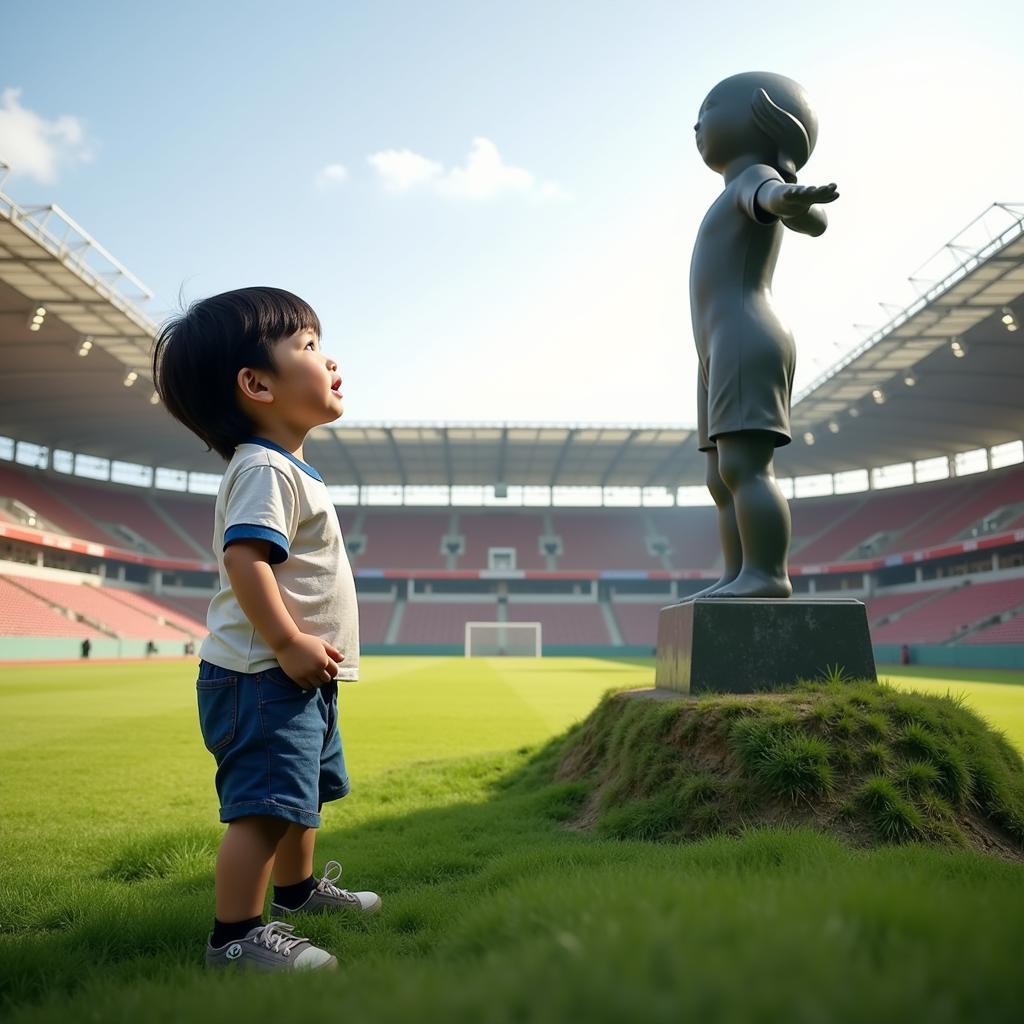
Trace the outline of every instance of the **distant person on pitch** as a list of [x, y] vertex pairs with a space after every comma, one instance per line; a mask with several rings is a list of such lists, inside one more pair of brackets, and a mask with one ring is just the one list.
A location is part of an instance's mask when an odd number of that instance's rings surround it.
[[[197, 688], [200, 726], [205, 745], [215, 758], [221, 821], [229, 823], [216, 860], [216, 920], [204, 954], [207, 966], [269, 971], [336, 967], [336, 958], [279, 920], [297, 913], [373, 913], [382, 905], [376, 893], [340, 889], [341, 864], [329, 862], [322, 878], [313, 876], [314, 846], [323, 803], [344, 797], [350, 789], [338, 726], [338, 680], [358, 680], [359, 646], [355, 586], [335, 508], [319, 472], [304, 460], [303, 445], [310, 431], [342, 415], [341, 379], [336, 361], [321, 350], [321, 323], [310, 305], [285, 290], [254, 286], [198, 301], [163, 327], [155, 344], [153, 363], [155, 387], [168, 410], [228, 462], [215, 504], [214, 553], [219, 563], [220, 588], [208, 608], [208, 635], [201, 644]], [[264, 922], [262, 913], [271, 875], [273, 879], [272, 922]]]
[[838, 199], [837, 185], [797, 186], [796, 172], [808, 161], [817, 139], [817, 119], [801, 86], [782, 75], [758, 72], [735, 75], [717, 84], [704, 100], [695, 127], [697, 149], [706, 165], [724, 176], [724, 190], [710, 207], [698, 231], [690, 272], [691, 315], [700, 368], [698, 387], [698, 447], [707, 454], [707, 483], [718, 510], [725, 571], [716, 583], [690, 598], [789, 598], [793, 592], [786, 568], [792, 528], [788, 506], [774, 479], [774, 448], [790, 443], [790, 405], [796, 352], [791, 333], [779, 320], [771, 296], [772, 279], [785, 228], [812, 236], [822, 235], [828, 224], [822, 205]]

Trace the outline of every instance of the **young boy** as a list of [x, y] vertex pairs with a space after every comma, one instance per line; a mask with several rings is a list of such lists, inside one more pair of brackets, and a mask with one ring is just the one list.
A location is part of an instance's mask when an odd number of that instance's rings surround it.
[[770, 287], [785, 228], [815, 237], [825, 232], [828, 217], [819, 205], [838, 199], [836, 185], [796, 186], [796, 172], [807, 162], [816, 142], [817, 120], [801, 86], [785, 76], [758, 72], [731, 76], [715, 86], [704, 100], [695, 129], [698, 150], [707, 167], [723, 175], [725, 188], [708, 211], [699, 229], [691, 264], [690, 298], [693, 329], [700, 365], [698, 388], [699, 448], [708, 454], [707, 484], [717, 507], [725, 568], [720, 580], [691, 598], [790, 598], [792, 591], [787, 566], [791, 527], [788, 506], [774, 479], [773, 450], [790, 442], [790, 404], [796, 353], [792, 335], [777, 316]]
[[153, 354], [154, 384], [168, 411], [228, 462], [215, 504], [214, 552], [219, 564], [220, 589], [210, 604], [197, 684], [200, 725], [205, 745], [215, 758], [221, 821], [228, 823], [216, 864], [216, 917], [206, 951], [206, 966], [264, 970], [334, 968], [337, 960], [279, 920], [263, 923], [262, 910], [270, 876], [274, 877], [273, 916], [284, 919], [294, 913], [375, 912], [382, 904], [377, 894], [339, 889], [340, 865], [330, 861], [322, 879], [313, 877], [313, 850], [323, 802], [345, 797], [349, 787], [338, 727], [337, 679], [358, 680], [358, 632], [355, 588], [336, 512], [320, 474], [303, 460], [303, 444], [311, 429], [334, 420], [344, 411], [337, 363], [320, 349], [320, 323], [314, 311], [301, 299], [283, 290], [263, 287], [226, 292], [195, 303], [161, 330]]

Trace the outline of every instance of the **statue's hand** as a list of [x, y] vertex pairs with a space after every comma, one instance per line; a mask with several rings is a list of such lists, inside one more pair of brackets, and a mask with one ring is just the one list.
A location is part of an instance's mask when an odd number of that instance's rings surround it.
[[822, 186], [787, 185], [772, 197], [771, 211], [780, 217], [789, 218], [798, 216], [807, 212], [812, 205], [834, 202], [839, 196], [836, 183]]

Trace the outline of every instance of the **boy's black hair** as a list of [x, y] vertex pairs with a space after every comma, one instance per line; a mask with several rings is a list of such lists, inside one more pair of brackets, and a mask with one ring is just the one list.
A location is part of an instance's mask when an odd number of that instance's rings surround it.
[[253, 434], [254, 426], [237, 404], [237, 374], [244, 367], [274, 371], [272, 344], [301, 330], [312, 329], [320, 338], [321, 326], [315, 311], [304, 300], [285, 290], [269, 287], [252, 287], [222, 293], [192, 303], [184, 313], [164, 323], [153, 348], [153, 385], [169, 412], [229, 462], [237, 445]]

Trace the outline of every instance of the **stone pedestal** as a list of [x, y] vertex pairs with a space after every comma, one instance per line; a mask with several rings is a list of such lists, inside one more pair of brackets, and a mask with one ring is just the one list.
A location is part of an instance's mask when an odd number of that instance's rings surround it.
[[848, 678], [877, 680], [864, 603], [854, 600], [748, 599], [709, 599], [664, 607], [659, 614], [655, 687], [685, 693], [708, 691], [746, 693], [784, 687], [801, 680], [819, 680], [837, 665]]

